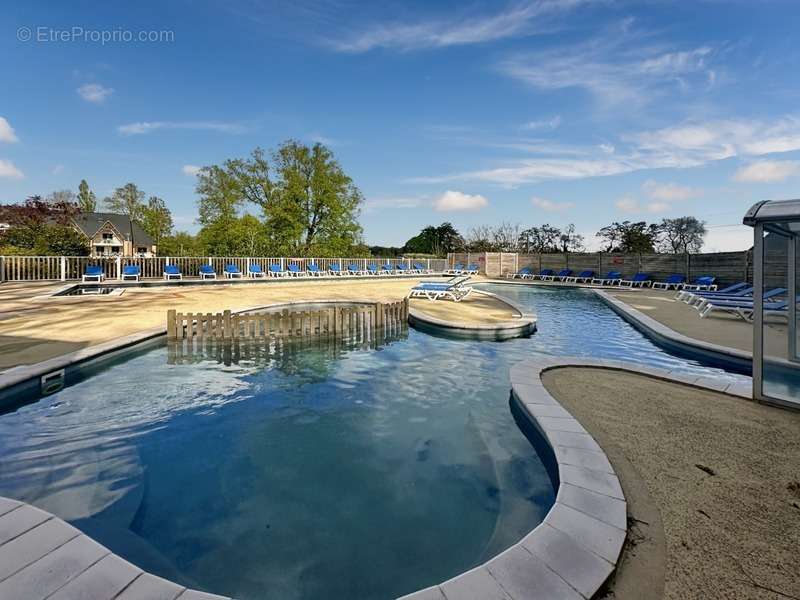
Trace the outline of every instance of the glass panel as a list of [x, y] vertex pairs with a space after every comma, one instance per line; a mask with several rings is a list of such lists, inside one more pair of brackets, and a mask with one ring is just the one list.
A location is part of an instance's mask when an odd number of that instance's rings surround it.
[[[765, 235], [763, 265], [764, 291], [765, 295], [763, 317], [763, 393], [766, 397], [800, 404], [800, 363], [794, 360], [794, 349], [789, 341], [795, 337], [794, 330], [789, 337], [790, 326], [788, 305], [789, 301], [790, 276], [789, 268], [792, 261], [789, 253], [795, 251], [789, 238], [773, 233]], [[789, 224], [779, 224], [785, 228]]]
[[[795, 318], [793, 322], [794, 328], [793, 336], [794, 344], [793, 360], [800, 363], [800, 305], [799, 298], [795, 297]], [[800, 234], [794, 238], [795, 251], [794, 274], [795, 287], [794, 292], [796, 296], [800, 296]], [[800, 225], [799, 223], [794, 225]]]

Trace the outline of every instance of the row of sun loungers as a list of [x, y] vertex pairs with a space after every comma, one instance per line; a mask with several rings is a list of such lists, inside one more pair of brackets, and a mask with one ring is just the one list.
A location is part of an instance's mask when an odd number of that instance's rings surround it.
[[556, 281], [568, 283], [580, 283], [596, 285], [628, 287], [650, 287], [654, 289], [697, 290], [712, 290], [716, 289], [714, 276], [704, 276], [696, 278], [693, 282], [688, 283], [683, 275], [674, 274], [663, 281], [653, 281], [649, 273], [638, 273], [626, 279], [619, 271], [610, 271], [604, 276], [597, 276], [593, 270], [585, 270], [576, 275], [571, 269], [563, 269], [557, 272], [551, 269], [543, 269], [537, 275], [527, 268], [521, 268], [518, 272], [506, 276], [512, 279], [518, 278], [524, 280]]
[[[755, 311], [752, 284], [741, 282], [717, 291], [702, 291], [682, 290], [677, 294], [676, 299], [684, 302], [697, 309], [702, 318], [715, 313], [724, 313], [736, 315], [749, 322], [753, 320]], [[763, 292], [762, 298], [764, 314], [769, 315], [788, 315], [789, 298], [787, 288], [772, 288]], [[800, 302], [800, 296], [796, 297], [795, 302]]]
[[[285, 270], [278, 264], [270, 264], [266, 271], [258, 264], [253, 263], [248, 266], [246, 273], [249, 278], [288, 277], [361, 276], [379, 276], [425, 274], [432, 273], [423, 265], [415, 262], [410, 266], [401, 264], [393, 265], [388, 263], [380, 266], [371, 262], [364, 268], [353, 263], [346, 266], [331, 264], [327, 269], [311, 263], [304, 269], [296, 264], [289, 264]], [[82, 277], [83, 282], [101, 282], [106, 278], [103, 269], [100, 265], [88, 265]], [[141, 268], [137, 265], [127, 265], [122, 268], [120, 279], [124, 281], [139, 281], [141, 277]], [[166, 280], [182, 280], [184, 274], [177, 265], [165, 265], [162, 276]], [[226, 264], [222, 272], [223, 276], [227, 279], [243, 278], [245, 275], [236, 264]], [[207, 264], [199, 266], [198, 275], [202, 280], [217, 278], [217, 273], [212, 266]]]
[[471, 263], [465, 267], [462, 263], [456, 263], [452, 268], [445, 271], [445, 274], [456, 275], [473, 275], [479, 273], [479, 265], [475, 263]]

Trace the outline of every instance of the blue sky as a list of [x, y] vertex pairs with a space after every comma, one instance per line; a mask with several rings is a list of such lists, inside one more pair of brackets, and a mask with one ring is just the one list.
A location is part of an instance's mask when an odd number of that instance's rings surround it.
[[[460, 229], [508, 221], [523, 225], [575, 223], [593, 245], [592, 233], [610, 221], [696, 215], [710, 225], [706, 250], [734, 250], [749, 246], [749, 229], [735, 226], [752, 203], [760, 199], [797, 197], [800, 183], [800, 3], [786, 1], [629, 2], [566, 0], [502, 2], [278, 2], [202, 0], [124, 3], [72, 2], [7, 3], [0, 31], [0, 62], [5, 81], [0, 94], [0, 203], [76, 186], [85, 177], [100, 198], [129, 181], [166, 200], [180, 229], [195, 230], [195, 168], [248, 154], [256, 146], [271, 148], [288, 137], [329, 145], [367, 198], [361, 218], [369, 244], [401, 244], [427, 224], [450, 220]], [[125, 41], [144, 32], [156, 41]]]

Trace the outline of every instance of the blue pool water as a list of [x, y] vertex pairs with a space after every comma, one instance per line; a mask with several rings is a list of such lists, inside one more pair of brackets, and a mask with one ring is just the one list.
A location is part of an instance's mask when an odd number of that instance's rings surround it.
[[23, 499], [65, 518], [123, 556], [150, 571], [192, 587], [245, 599], [388, 599], [446, 579], [497, 554], [538, 524], [553, 502], [554, 494], [546, 469], [509, 411], [509, 366], [536, 353], [617, 358], [700, 373], [724, 373], [663, 352], [621, 320], [595, 296], [583, 290], [485, 286], [535, 309], [540, 319], [537, 335], [500, 343], [445, 339], [409, 329], [379, 348], [345, 347], [324, 342], [244, 353], [229, 365], [201, 352], [176, 361], [174, 350], [162, 345], [105, 369], [87, 380], [0, 417], [0, 495]]

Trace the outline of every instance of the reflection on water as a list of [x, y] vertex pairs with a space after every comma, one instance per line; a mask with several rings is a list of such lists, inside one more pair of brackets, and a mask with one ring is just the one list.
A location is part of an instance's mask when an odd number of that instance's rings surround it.
[[29, 501], [68, 520], [141, 567], [184, 584], [243, 599], [390, 598], [439, 582], [488, 559], [514, 542], [540, 522], [553, 501], [553, 489], [544, 466], [509, 411], [508, 367], [534, 353], [618, 358], [706, 374], [726, 374], [660, 351], [591, 295], [566, 290], [497, 289], [536, 310], [540, 319], [537, 335], [500, 343], [442, 339], [404, 328], [389, 339], [354, 343], [318, 338], [298, 344], [247, 342], [234, 346], [161, 346], [101, 371], [89, 379], [0, 417], [0, 494]]

